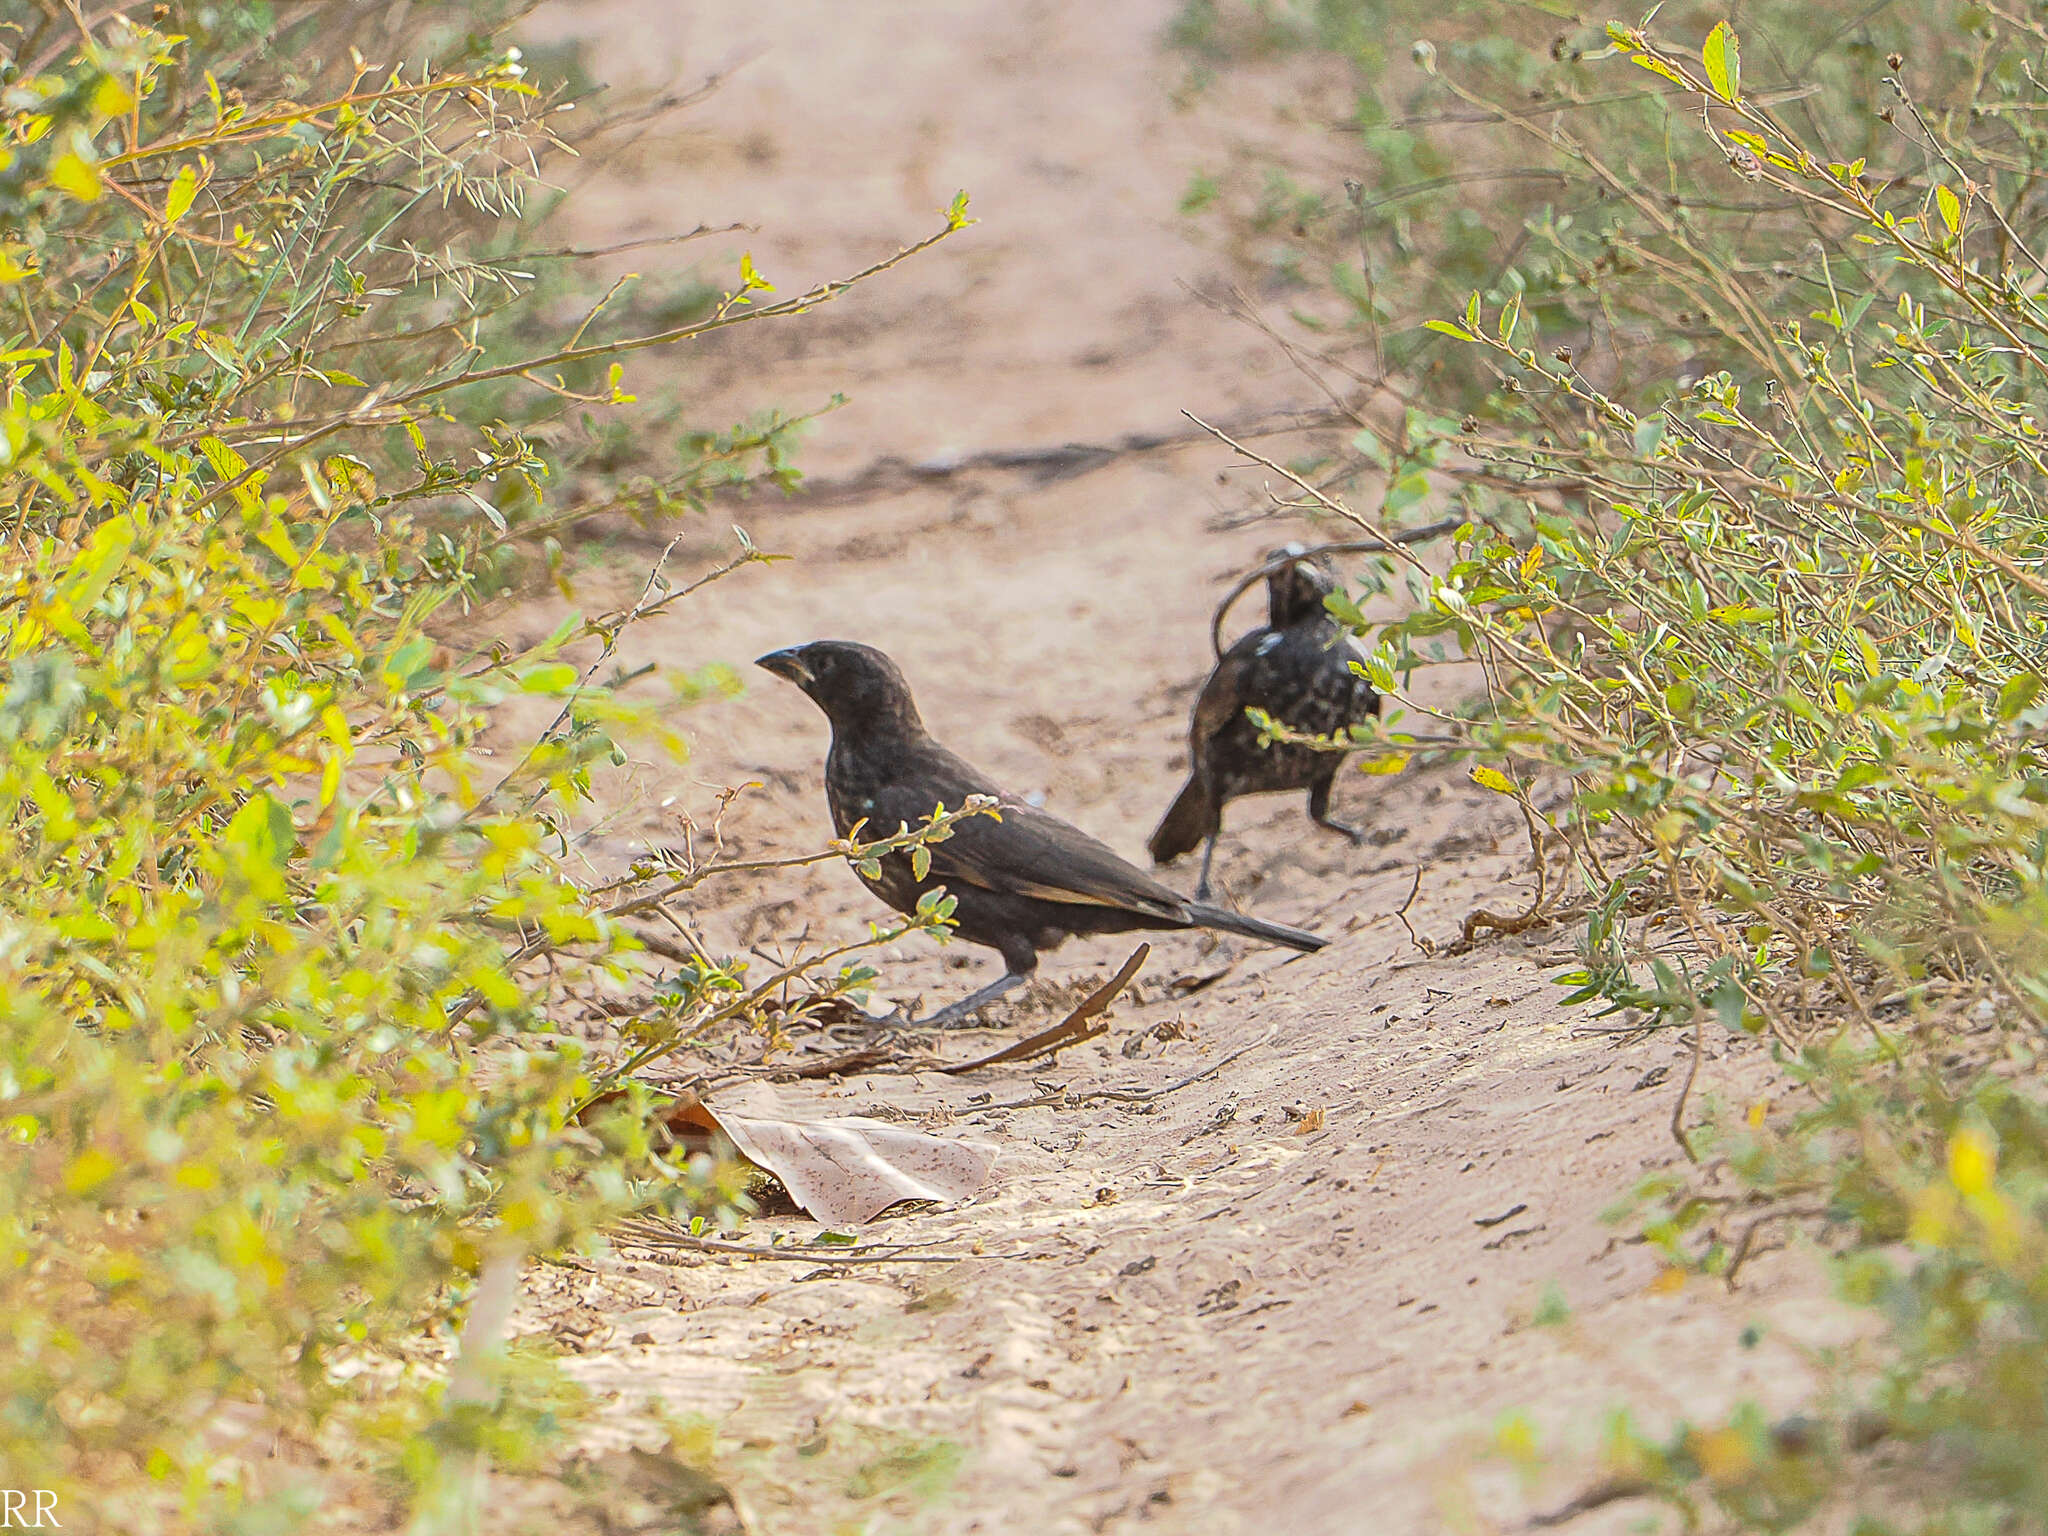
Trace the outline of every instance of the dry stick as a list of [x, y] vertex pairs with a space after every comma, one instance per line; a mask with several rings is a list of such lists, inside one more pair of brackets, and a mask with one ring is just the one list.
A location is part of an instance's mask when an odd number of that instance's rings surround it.
[[974, 222], [949, 223], [946, 227], [845, 278], [825, 280], [795, 298], [756, 307], [739, 303], [744, 295], [733, 295], [710, 319], [653, 333], [537, 355], [514, 363], [478, 368], [473, 354], [460, 373], [415, 386], [386, 398], [381, 385], [349, 412], [290, 439], [208, 493], [195, 510], [211, 505], [320, 441], [356, 425], [371, 408], [380, 405], [391, 414], [386, 420], [409, 419], [401, 409], [427, 398], [488, 381], [524, 375], [543, 368], [660, 347], [752, 321], [800, 314], [832, 301], [859, 284], [917, 256]]
[[1397, 554], [1424, 577], [1430, 574], [1417, 557], [1407, 551], [1401, 541], [1371, 523], [1362, 515], [1343, 502], [1333, 498], [1288, 468], [1251, 450], [1229, 434], [1184, 410], [1189, 420], [1251, 462], [1261, 465], [1286, 479], [1326, 510], [1375, 536], [1385, 551]]
[[1089, 1022], [1105, 1010], [1136, 974], [1149, 955], [1149, 943], [1141, 943], [1110, 980], [1094, 991], [1057, 1024], [993, 1054], [975, 1060], [938, 1069], [949, 1075], [957, 1075], [994, 1065], [1056, 1055], [1059, 1050], [1106, 1033], [1107, 1024], [1089, 1028]]
[[[520, 1258], [502, 1252], [485, 1259], [459, 1338], [457, 1357], [450, 1372], [444, 1400], [451, 1409], [487, 1403], [494, 1397], [494, 1366], [503, 1358], [506, 1334], [519, 1291]], [[461, 1467], [465, 1501], [472, 1511], [479, 1507], [485, 1467], [482, 1452], [472, 1449], [464, 1455]]]
[[1659, 1491], [1657, 1485], [1646, 1478], [1638, 1476], [1621, 1476], [1598, 1483], [1553, 1510], [1533, 1515], [1527, 1522], [1528, 1529], [1546, 1529], [1566, 1524], [1580, 1516], [1611, 1503], [1629, 1499], [1653, 1496]]
[[1534, 811], [1527, 801], [1528, 793], [1517, 776], [1513, 781], [1515, 801], [1524, 817], [1531, 843], [1537, 888], [1528, 908], [1518, 916], [1504, 917], [1482, 908], [1468, 912], [1461, 927], [1461, 936], [1453, 952], [1470, 949], [1482, 927], [1504, 934], [1518, 934], [1553, 920], [1545, 911], [1549, 903], [1549, 877], [1546, 847], [1548, 827], [1539, 825]]
[[[920, 929], [914, 924], [877, 932], [868, 939], [828, 949], [808, 961], [798, 960], [783, 968], [759, 986], [692, 1022], [687, 1028], [645, 1046], [596, 1076], [588, 1093], [566, 1116], [571, 1122], [621, 1082], [648, 1065], [679, 1050], [715, 1026], [747, 1011], [792, 979], [853, 952], [890, 942]], [[465, 1002], [473, 1007], [475, 992]], [[452, 1016], [449, 1029], [460, 1019]]]
[[1418, 528], [1402, 531], [1383, 538], [1340, 541], [1316, 545], [1297, 555], [1276, 556], [1243, 575], [1223, 599], [1214, 613], [1211, 633], [1212, 649], [1219, 658], [1223, 653], [1222, 630], [1230, 609], [1246, 591], [1268, 575], [1295, 561], [1325, 554], [1364, 552], [1387, 552], [1394, 546], [1412, 544], [1447, 534], [1462, 526], [1467, 519], [1452, 516]]
[[1723, 1278], [1727, 1289], [1732, 1292], [1737, 1289], [1736, 1281], [1739, 1271], [1753, 1254], [1755, 1240], [1760, 1229], [1768, 1223], [1779, 1219], [1812, 1219], [1826, 1216], [1829, 1212], [1823, 1207], [1794, 1207], [1762, 1213], [1746, 1225], [1736, 1245], [1728, 1268]]
[[1671, 1122], [1671, 1131], [1689, 1161], [1697, 1165], [1700, 1161], [1684, 1129], [1683, 1116], [1702, 1064], [1704, 1048], [1704, 1010], [1696, 1010], [1693, 1025], [1694, 1030], [1693, 1055], [1681, 1092], [1674, 1107]]
[[[632, 608], [619, 621], [607, 637], [599, 655], [579, 676], [554, 720], [533, 739], [518, 762], [465, 813], [465, 821], [478, 815], [523, 771], [542, 747], [551, 741], [572, 713], [591, 677], [613, 654], [624, 633], [646, 609], [648, 600], [662, 580], [667, 560], [684, 535], [679, 534], [670, 539], [649, 570], [642, 593]], [[705, 581], [721, 576], [754, 558], [754, 551], [748, 550], [737, 560], [721, 568]]]
[[1406, 916], [1419, 894], [1423, 867], [1419, 862], [1415, 867], [1410, 892], [1394, 914], [1406, 931], [1412, 946], [1420, 953], [1426, 956], [1434, 955], [1435, 951], [1433, 943], [1427, 943], [1420, 938]]
[[665, 1230], [650, 1222], [627, 1222], [620, 1229], [628, 1239], [652, 1247], [669, 1247], [741, 1257], [840, 1266], [885, 1263], [951, 1264], [972, 1257], [1002, 1257], [1006, 1255], [940, 1255], [905, 1253], [898, 1245], [866, 1245], [857, 1249], [823, 1253], [791, 1251], [769, 1246], [736, 1243]]
[[[1627, 1499], [1658, 1496], [1666, 1490], [1648, 1478], [1624, 1474], [1601, 1481], [1554, 1510], [1537, 1514], [1528, 1519], [1525, 1529], [1545, 1529], [1560, 1526], [1605, 1505]], [[1888, 1415], [1859, 1409], [1839, 1424], [1841, 1449], [1852, 1453], [1866, 1451], [1893, 1435], [1895, 1427]], [[1797, 1414], [1774, 1422], [1767, 1431], [1773, 1452], [1788, 1457], [1809, 1455], [1819, 1448], [1817, 1430], [1821, 1427]]]
[[549, 250], [511, 253], [502, 260], [506, 263], [564, 259], [575, 260], [596, 259], [651, 247], [663, 247], [707, 237], [736, 233], [757, 234], [759, 226], [742, 223], [714, 226], [701, 223], [688, 232], [638, 238], [598, 247], [565, 246]]

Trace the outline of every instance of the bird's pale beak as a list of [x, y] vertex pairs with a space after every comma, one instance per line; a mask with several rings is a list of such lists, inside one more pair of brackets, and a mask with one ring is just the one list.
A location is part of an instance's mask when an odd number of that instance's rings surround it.
[[756, 659], [756, 665], [795, 684], [801, 688], [806, 688], [813, 680], [813, 675], [805, 662], [799, 647], [772, 652]]

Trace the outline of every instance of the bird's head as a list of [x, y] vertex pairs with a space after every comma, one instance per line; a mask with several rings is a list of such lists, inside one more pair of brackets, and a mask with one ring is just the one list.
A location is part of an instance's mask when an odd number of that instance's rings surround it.
[[838, 730], [854, 730], [876, 725], [923, 730], [907, 679], [888, 656], [873, 647], [849, 641], [823, 640], [770, 653], [757, 659], [755, 664], [797, 685], [819, 706]]
[[1283, 561], [1268, 573], [1269, 623], [1274, 628], [1284, 628], [1325, 612], [1324, 599], [1337, 590], [1336, 578], [1322, 559], [1312, 555], [1300, 544], [1292, 543], [1269, 553], [1266, 562]]

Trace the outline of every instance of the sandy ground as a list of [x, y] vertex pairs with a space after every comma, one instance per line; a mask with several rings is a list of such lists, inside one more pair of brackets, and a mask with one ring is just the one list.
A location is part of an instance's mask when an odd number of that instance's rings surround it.
[[[1337, 937], [1311, 958], [1204, 935], [1164, 935], [1106, 1039], [1023, 1069], [879, 1075], [783, 1089], [794, 1113], [865, 1113], [997, 1144], [996, 1179], [964, 1208], [890, 1216], [872, 1230], [965, 1262], [818, 1272], [806, 1264], [620, 1258], [536, 1276], [526, 1319], [571, 1348], [570, 1370], [602, 1403], [592, 1453], [660, 1445], [676, 1415], [708, 1415], [725, 1444], [719, 1466], [758, 1531], [1333, 1533], [1513, 1528], [1592, 1479], [1603, 1412], [1627, 1402], [1652, 1424], [1708, 1414], [1747, 1394], [1782, 1412], [1808, 1393], [1807, 1352], [1845, 1337], [1809, 1255], [1786, 1249], [1749, 1266], [1742, 1290], [1670, 1284], [1659, 1258], [1601, 1212], [1677, 1153], [1667, 1125], [1690, 1051], [1672, 1038], [1608, 1034], [1557, 1006], [1571, 936], [1557, 929], [1432, 959], [1393, 915], [1421, 874], [1408, 922], [1442, 947], [1474, 906], [1516, 910], [1528, 889], [1528, 857], [1512, 809], [1447, 768], [1340, 781], [1339, 813], [1376, 830], [1362, 850], [1311, 827], [1296, 796], [1235, 806], [1218, 871], [1233, 900]], [[763, 9], [609, 0], [542, 11], [541, 32], [589, 39], [598, 75], [625, 84], [684, 82], [758, 51], [714, 100], [575, 193], [567, 214], [587, 239], [629, 239], [737, 219], [759, 226], [742, 243], [785, 293], [861, 266], [930, 228], [961, 186], [983, 222], [927, 258], [798, 323], [747, 328], [683, 364], [700, 420], [850, 393], [813, 439], [806, 469], [840, 482], [880, 459], [935, 462], [996, 448], [1048, 446], [1316, 404], [1302, 379], [1190, 293], [1237, 276], [1173, 211], [1187, 176], [1218, 148], [1170, 99], [1180, 69], [1158, 47], [1171, 4], [1032, 0], [1006, 6], [793, 0]], [[628, 636], [621, 660], [692, 669], [826, 634], [868, 640], [898, 657], [941, 739], [1133, 857], [1179, 780], [1186, 708], [1207, 661], [1207, 617], [1223, 584], [1292, 525], [1224, 526], [1257, 500], [1261, 476], [1198, 444], [1055, 480], [1001, 470], [886, 482], [870, 496], [759, 500], [728, 512], [796, 566], [744, 572]], [[723, 825], [737, 857], [810, 850], [829, 836], [820, 784], [825, 722], [797, 692], [758, 673], [744, 694], [679, 714], [695, 757], [642, 775], [647, 796], [590, 844], [601, 864], [709, 814], [718, 788], [752, 782]], [[881, 911], [841, 866], [710, 889], [690, 914], [715, 946], [856, 935]], [[940, 1042], [954, 1060], [999, 1045], [1111, 971], [1129, 945], [1100, 939], [1049, 955], [1033, 993], [985, 1031]], [[995, 975], [993, 955], [918, 941], [888, 959], [891, 995], [944, 1000]], [[1737, 1104], [1772, 1090], [1767, 1063], [1710, 1054], [1706, 1084]], [[1528, 1478], [1495, 1453], [1521, 1412], [1555, 1460]], [[653, 1530], [602, 1493], [564, 1528]], [[1571, 1530], [1640, 1529], [1641, 1503], [1609, 1506]], [[716, 558], [716, 518], [676, 554], [685, 567]], [[817, 1229], [793, 1216], [754, 1222], [748, 1240]], [[559, 615], [544, 604], [519, 619], [537, 633]]]

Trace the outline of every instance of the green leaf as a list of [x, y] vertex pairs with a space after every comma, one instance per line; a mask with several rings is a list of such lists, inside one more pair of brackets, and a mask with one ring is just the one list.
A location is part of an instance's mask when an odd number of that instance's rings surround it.
[[1655, 55], [1647, 53], [1638, 53], [1630, 56], [1634, 63], [1674, 83], [1684, 87], [1687, 83], [1682, 75]]
[[1997, 707], [2000, 720], [2012, 720], [2029, 707], [2042, 690], [2044, 681], [2040, 673], [2033, 672], [2019, 672], [2010, 677], [2000, 690]]
[[1509, 778], [1498, 770], [1486, 765], [1481, 764], [1473, 766], [1470, 770], [1470, 776], [1474, 782], [1497, 793], [1511, 795], [1515, 794], [1515, 786]]
[[82, 202], [96, 202], [103, 194], [104, 188], [98, 167], [75, 153], [67, 151], [52, 162], [48, 177], [48, 184]]
[[67, 572], [60, 593], [74, 613], [83, 615], [95, 605], [131, 551], [136, 537], [136, 525], [130, 517], [120, 516], [109, 520], [96, 529], [78, 559]]
[[1961, 205], [1956, 193], [1946, 186], [1938, 184], [1935, 189], [1935, 198], [1942, 218], [1951, 236], [1959, 234], [1961, 225]]
[[1710, 85], [1723, 100], [1732, 103], [1739, 99], [1740, 81], [1739, 41], [1733, 30], [1725, 19], [1714, 27], [1703, 47], [1702, 60]]
[[1431, 493], [1432, 485], [1427, 475], [1419, 471], [1411, 471], [1395, 481], [1386, 492], [1382, 504], [1383, 513], [1395, 515], [1422, 501]]
[[289, 809], [266, 792], [259, 792], [240, 808], [222, 833], [221, 846], [230, 873], [260, 898], [279, 901], [286, 895], [285, 870], [295, 845], [295, 832]]
[[247, 462], [236, 450], [217, 437], [209, 435], [201, 438], [198, 445], [209, 464], [223, 481], [232, 480], [246, 470]]
[[166, 200], [165, 221], [166, 225], [176, 225], [189, 209], [195, 199], [198, 186], [196, 173], [188, 166], [180, 169], [174, 178]]
[[1468, 342], [1476, 342], [1479, 338], [1471, 332], [1453, 323], [1447, 321], [1432, 319], [1424, 323], [1426, 329], [1449, 335]]
[[525, 669], [519, 679], [521, 690], [528, 693], [559, 694], [573, 687], [577, 681], [578, 671], [572, 663], [558, 662], [539, 663]]

